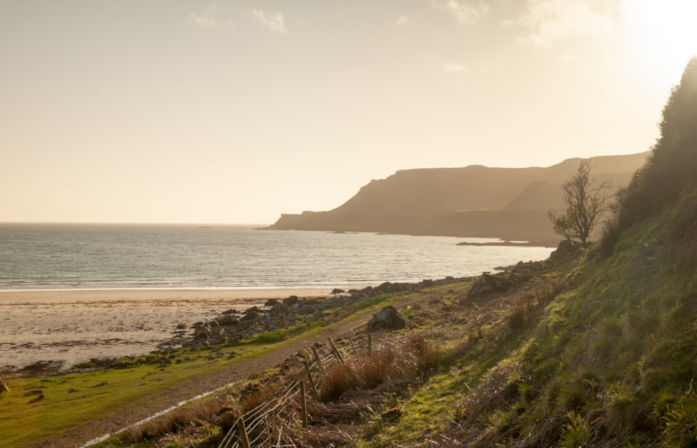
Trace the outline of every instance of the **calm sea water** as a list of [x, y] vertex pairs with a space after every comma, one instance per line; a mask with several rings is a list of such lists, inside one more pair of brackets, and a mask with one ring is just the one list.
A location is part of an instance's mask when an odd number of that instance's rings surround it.
[[537, 260], [547, 257], [552, 249], [534, 247], [456, 246], [463, 238], [317, 232], [260, 230], [237, 226], [158, 225], [94, 225], [0, 224], [0, 289], [135, 288], [243, 288], [364, 285], [390, 281], [417, 281], [428, 278], [474, 275], [520, 261]]

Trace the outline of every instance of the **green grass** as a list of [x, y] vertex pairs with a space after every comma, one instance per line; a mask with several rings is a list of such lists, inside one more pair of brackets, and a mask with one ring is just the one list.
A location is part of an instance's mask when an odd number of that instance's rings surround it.
[[441, 432], [446, 428], [452, 416], [452, 412], [460, 393], [464, 388], [462, 376], [454, 372], [450, 372], [431, 377], [414, 395], [403, 401], [397, 403], [402, 412], [401, 418], [394, 424], [381, 422], [377, 416], [372, 424], [377, 426], [378, 433], [374, 439], [369, 442], [361, 442], [359, 446], [387, 447], [398, 446], [404, 443], [422, 440], [427, 436]]

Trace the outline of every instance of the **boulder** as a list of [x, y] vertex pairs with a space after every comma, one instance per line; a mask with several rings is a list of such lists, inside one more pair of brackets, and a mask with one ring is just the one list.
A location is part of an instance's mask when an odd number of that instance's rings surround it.
[[247, 321], [256, 319], [259, 314], [259, 309], [255, 306], [244, 311], [244, 316], [241, 321]]
[[564, 239], [560, 242], [556, 249], [550, 255], [550, 261], [556, 261], [561, 260], [575, 254], [579, 251], [579, 245], [569, 240]]
[[393, 306], [387, 306], [374, 315], [368, 323], [366, 328], [370, 333], [381, 329], [396, 330], [404, 328], [406, 324], [404, 319]]
[[298, 297], [294, 295], [293, 295], [283, 300], [283, 304], [287, 306], [289, 306], [293, 305], [299, 301]]
[[215, 320], [219, 325], [224, 326], [228, 326], [235, 325], [238, 323], [239, 319], [237, 316], [229, 314], [225, 315], [223, 315], [215, 319]]
[[475, 282], [467, 294], [467, 298], [471, 298], [481, 296], [485, 296], [504, 291], [510, 287], [510, 282], [508, 279], [501, 275], [494, 276], [484, 272]]

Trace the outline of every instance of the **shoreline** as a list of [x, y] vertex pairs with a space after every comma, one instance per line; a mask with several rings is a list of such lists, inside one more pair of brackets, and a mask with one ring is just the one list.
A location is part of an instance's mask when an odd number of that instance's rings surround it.
[[308, 297], [316, 297], [330, 295], [332, 287], [262, 287], [258, 288], [150, 288], [58, 289], [0, 290], [0, 304], [52, 302], [83, 300], [94, 301], [146, 301], [169, 300], [240, 300], [251, 299], [256, 300], [285, 298], [292, 295]]

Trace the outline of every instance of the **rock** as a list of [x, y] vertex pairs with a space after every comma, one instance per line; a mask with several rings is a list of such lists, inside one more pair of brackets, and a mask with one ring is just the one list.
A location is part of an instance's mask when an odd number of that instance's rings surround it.
[[229, 309], [227, 310], [222, 312], [221, 314], [223, 315], [238, 314], [239, 312], [235, 309]]
[[243, 313], [244, 315], [242, 319], [242, 321], [247, 321], [251, 320], [256, 319], [259, 314], [259, 309], [255, 306], [250, 308], [249, 308]]
[[100, 383], [93, 386], [91, 387], [97, 388], [95, 387], [100, 387], [104, 386], [108, 384], [107, 382], [100, 382]]
[[550, 255], [550, 261], [557, 261], [565, 258], [578, 252], [578, 245], [573, 242], [569, 240], [562, 240], [557, 247]]
[[71, 388], [66, 392], [69, 394], [73, 393], [77, 393], [78, 391], [77, 389]]
[[278, 300], [274, 299], [268, 299], [264, 304], [264, 306], [269, 307], [274, 307], [279, 303]]
[[299, 300], [297, 296], [293, 295], [294, 296], [289, 296], [289, 297], [283, 300], [283, 304], [287, 306], [289, 306], [293, 305], [299, 301], [297, 300]]
[[404, 319], [393, 306], [387, 306], [373, 316], [367, 325], [367, 331], [372, 332], [382, 329], [398, 330], [404, 328], [406, 324]]
[[183, 330], [181, 329], [186, 329], [186, 324], [182, 323], [179, 323], [176, 327], [176, 329]]
[[234, 325], [238, 323], [239, 319], [237, 316], [229, 315], [230, 314], [226, 315], [222, 315], [214, 320], [221, 326], [229, 326]]
[[484, 296], [504, 291], [510, 287], [510, 282], [504, 277], [500, 275], [495, 276], [484, 272], [476, 281], [467, 294], [467, 298], [471, 298], [480, 296]]

